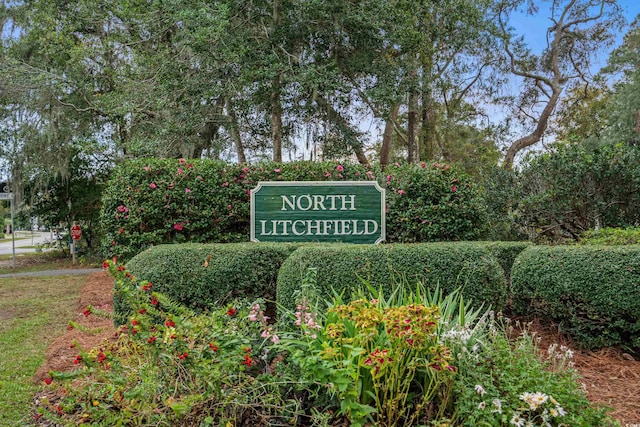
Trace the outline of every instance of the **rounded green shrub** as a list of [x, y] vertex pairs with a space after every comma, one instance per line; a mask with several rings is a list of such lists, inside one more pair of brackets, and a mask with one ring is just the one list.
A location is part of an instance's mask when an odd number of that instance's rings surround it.
[[514, 314], [537, 316], [558, 323], [562, 332], [569, 334], [581, 345], [588, 348], [598, 348], [608, 346], [621, 346], [636, 349], [640, 348], [640, 245], [618, 246], [573, 246], [532, 246], [524, 250], [515, 261], [511, 276], [511, 288]]
[[[275, 297], [277, 275], [281, 264], [298, 246], [291, 244], [239, 243], [237, 244], [197, 244], [159, 245], [146, 250], [133, 258], [126, 265], [127, 270], [137, 279], [152, 282], [153, 290], [164, 294], [173, 300], [190, 308], [201, 310], [211, 308], [237, 298], [262, 298], [273, 301]], [[118, 296], [114, 294], [114, 309], [116, 316], [125, 314], [129, 308], [119, 303]]]
[[582, 234], [581, 239], [579, 243], [590, 245], [631, 245], [640, 244], [640, 228], [638, 227], [617, 228], [609, 227], [597, 229], [591, 229]]
[[451, 242], [437, 243], [377, 245], [360, 245], [332, 244], [300, 247], [283, 263], [278, 276], [276, 296], [278, 304], [285, 309], [295, 308], [295, 296], [308, 269], [316, 268], [316, 282], [320, 294], [329, 298], [334, 292], [341, 293], [346, 300], [366, 282], [377, 289], [381, 286], [387, 295], [398, 286], [407, 286], [415, 288], [416, 282], [423, 282], [428, 289], [441, 288], [445, 294], [461, 288], [461, 293], [467, 300], [471, 299], [475, 305], [491, 306], [495, 310], [503, 310], [506, 299], [506, 288], [504, 275], [498, 262], [487, 249], [475, 243]]

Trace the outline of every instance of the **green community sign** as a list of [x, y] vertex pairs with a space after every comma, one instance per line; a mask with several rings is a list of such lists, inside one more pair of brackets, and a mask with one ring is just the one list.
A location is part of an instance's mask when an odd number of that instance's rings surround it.
[[260, 242], [317, 242], [380, 243], [385, 239], [385, 190], [374, 181], [311, 181], [307, 182], [287, 181], [259, 182], [257, 187], [251, 190], [251, 241]]

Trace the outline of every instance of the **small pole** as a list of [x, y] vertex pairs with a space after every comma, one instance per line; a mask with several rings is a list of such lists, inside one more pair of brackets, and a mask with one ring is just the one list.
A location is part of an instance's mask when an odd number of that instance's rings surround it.
[[16, 260], [15, 243], [15, 239], [14, 218], [14, 209], [13, 198], [13, 194], [11, 194], [10, 200], [11, 222], [12, 247], [13, 259], [12, 265], [15, 269], [16, 265]]

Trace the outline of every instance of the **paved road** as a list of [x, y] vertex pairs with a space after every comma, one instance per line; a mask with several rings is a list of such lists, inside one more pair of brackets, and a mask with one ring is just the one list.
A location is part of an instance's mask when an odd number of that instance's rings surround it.
[[[15, 242], [15, 250], [16, 254], [21, 253], [35, 253], [35, 248], [29, 246], [34, 246], [51, 240], [51, 236], [49, 232], [36, 232], [32, 233], [27, 231], [22, 232], [18, 230]], [[0, 254], [12, 254], [12, 239], [7, 239], [7, 240], [0, 242]]]
[[90, 268], [88, 269], [73, 269], [51, 270], [28, 272], [1, 274], [0, 273], [0, 278], [25, 277], [52, 276], [74, 275], [89, 274], [99, 272], [104, 270], [101, 268]]

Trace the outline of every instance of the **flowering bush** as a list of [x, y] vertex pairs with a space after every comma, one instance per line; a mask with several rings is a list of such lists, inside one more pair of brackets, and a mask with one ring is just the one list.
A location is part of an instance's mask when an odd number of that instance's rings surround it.
[[198, 242], [240, 242], [249, 240], [250, 191], [260, 181], [340, 181], [376, 180], [387, 189], [387, 240], [401, 242], [472, 239], [479, 235], [484, 225], [483, 202], [477, 190], [467, 178], [445, 164], [393, 166], [384, 171], [363, 165], [321, 162], [264, 163], [253, 165], [240, 165], [208, 160], [162, 159], [138, 159], [122, 163], [117, 167], [103, 195], [101, 215], [101, 226], [105, 230], [102, 248], [107, 256], [116, 255], [126, 261], [146, 247], [163, 243]]
[[[289, 327], [266, 316], [263, 301], [247, 302], [237, 301], [204, 315], [195, 313], [157, 292], [152, 282], [136, 280], [125, 268], [110, 261], [104, 263], [116, 280], [116, 287], [133, 313], [112, 340], [95, 349], [78, 349], [72, 374], [54, 373], [43, 382], [58, 398], [46, 400], [36, 416], [54, 425], [257, 426], [295, 426], [368, 425], [387, 426], [549, 426], [613, 426], [603, 411], [590, 407], [567, 361], [572, 353], [567, 349], [552, 347], [545, 363], [537, 357], [532, 337], [525, 333], [513, 344], [490, 313], [472, 309], [456, 291], [444, 297], [441, 292], [429, 292], [419, 285], [413, 292], [402, 286], [385, 296], [381, 290], [360, 291], [346, 304], [337, 295], [326, 311], [315, 283], [315, 273], [311, 269], [297, 295], [298, 303]], [[88, 306], [85, 316], [101, 314], [96, 308]]]

